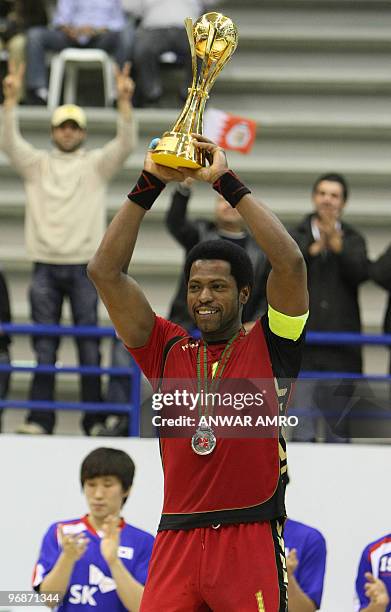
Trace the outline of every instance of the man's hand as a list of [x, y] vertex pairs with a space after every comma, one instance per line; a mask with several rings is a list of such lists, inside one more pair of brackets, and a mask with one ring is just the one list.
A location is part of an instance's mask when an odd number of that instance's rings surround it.
[[151, 142], [144, 161], [144, 169], [146, 170], [161, 180], [162, 182], [167, 183], [173, 181], [183, 181], [185, 177], [183, 175], [182, 169], [178, 170], [170, 167], [164, 166], [160, 164], [156, 164], [152, 159], [152, 154], [157, 145], [158, 139], [153, 139]]
[[372, 573], [366, 572], [364, 577], [368, 580], [365, 584], [365, 594], [370, 600], [371, 604], [378, 606], [380, 612], [386, 612], [387, 607], [390, 601], [390, 598], [388, 594], [387, 589], [383, 581], [379, 579], [375, 579]]
[[181, 170], [185, 176], [199, 180], [204, 182], [213, 183], [228, 170], [227, 160], [225, 152], [222, 148], [217, 146], [214, 142], [203, 136], [198, 134], [193, 134], [194, 140], [194, 145], [198, 148], [205, 151], [207, 159], [211, 166], [200, 168], [196, 170], [192, 170], [187, 168], [181, 168]]
[[25, 64], [23, 63], [19, 64], [18, 68], [16, 68], [15, 62], [10, 60], [8, 64], [8, 73], [4, 79], [3, 83], [4, 105], [9, 107], [16, 106], [18, 102], [22, 88], [23, 81], [25, 69]]
[[286, 558], [286, 564], [287, 568], [288, 578], [293, 575], [298, 566], [299, 561], [298, 563], [297, 552], [294, 548], [289, 551], [289, 553]]
[[317, 224], [321, 235], [321, 240], [323, 240], [327, 248], [336, 253], [342, 252], [343, 244], [343, 234], [341, 229], [336, 226], [338, 220], [338, 216], [334, 210], [330, 209], [330, 210], [322, 212], [317, 220]]
[[65, 558], [74, 563], [80, 559], [84, 554], [87, 548], [88, 544], [88, 539], [82, 534], [65, 534], [63, 526], [60, 526], [59, 528], [61, 536], [61, 545], [63, 550], [63, 554]]
[[77, 40], [78, 34], [78, 29], [72, 26], [68, 25], [64, 25], [59, 27], [59, 29], [66, 34], [66, 36], [72, 40]]
[[109, 566], [116, 561], [118, 557], [119, 535], [120, 534], [119, 521], [118, 517], [111, 515], [106, 518], [102, 526], [103, 536], [100, 545], [100, 550], [102, 555]]
[[135, 87], [134, 81], [130, 78], [131, 62], [126, 62], [121, 70], [116, 64], [115, 67], [115, 75], [117, 91], [117, 96], [118, 104], [126, 103], [129, 104], [133, 95]]

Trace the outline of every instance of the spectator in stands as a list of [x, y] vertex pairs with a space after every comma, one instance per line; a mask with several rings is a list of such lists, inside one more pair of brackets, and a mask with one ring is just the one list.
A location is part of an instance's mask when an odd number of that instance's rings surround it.
[[[375, 261], [369, 264], [369, 274], [371, 279], [389, 292], [388, 301], [383, 325], [384, 333], [391, 334], [391, 244], [380, 257]], [[391, 375], [391, 361], [390, 359], [389, 370]]]
[[[284, 538], [288, 580], [288, 612], [313, 612], [320, 608], [322, 599], [327, 555], [325, 537], [316, 529], [307, 525], [288, 518], [284, 525]], [[289, 477], [287, 473], [286, 482], [289, 485]]]
[[125, 18], [120, 0], [64, 0], [58, 0], [56, 9], [51, 27], [37, 27], [29, 29], [27, 43], [27, 60], [26, 83], [28, 96], [27, 101], [31, 104], [46, 104], [48, 95], [45, 59], [45, 52], [50, 50], [58, 52], [68, 47], [89, 48], [102, 49], [113, 55], [120, 67], [124, 65], [128, 48], [121, 34], [125, 27]]
[[84, 459], [81, 467], [80, 480], [89, 510], [88, 514], [81, 518], [57, 522], [50, 526], [43, 539], [39, 556], [33, 575], [33, 586], [36, 591], [65, 594], [63, 601], [56, 610], [60, 612], [73, 609], [76, 604], [79, 608], [118, 611], [139, 611], [154, 540], [152, 535], [125, 522], [121, 515], [122, 508], [128, 497], [132, 485], [135, 469], [133, 461], [124, 451], [110, 448], [97, 448]]
[[[27, 250], [34, 264], [34, 269], [30, 297], [33, 323], [56, 324], [60, 323], [63, 298], [69, 297], [74, 325], [97, 325], [97, 294], [86, 274], [86, 265], [99, 243], [105, 227], [105, 196], [108, 182], [121, 167], [136, 144], [136, 132], [130, 100], [133, 92], [133, 83], [129, 76], [130, 65], [126, 64], [121, 72], [117, 70], [118, 112], [117, 136], [102, 148], [87, 152], [83, 146], [86, 136], [86, 118], [83, 109], [73, 105], [65, 105], [56, 109], [51, 120], [54, 149], [50, 151], [37, 150], [21, 136], [16, 116], [16, 109], [21, 81], [21, 71], [10, 74], [4, 79], [4, 92], [2, 149], [9, 158], [12, 165], [24, 180], [27, 200], [25, 233]], [[35, 411], [30, 413], [21, 431], [25, 433], [52, 433], [55, 422], [54, 411]], [[46, 336], [35, 336], [33, 341], [38, 364], [55, 364], [59, 338]], [[79, 357], [81, 365], [99, 366], [100, 359], [98, 338], [77, 338]], [[43, 401], [52, 400], [54, 395], [54, 376], [37, 374], [34, 378], [30, 394], [30, 400]], [[101, 402], [100, 376], [84, 376], [82, 380], [82, 400], [89, 402]], [[90, 413], [84, 415], [83, 428], [87, 434], [94, 434], [94, 426], [98, 427], [106, 415]]]
[[391, 533], [390, 533], [367, 545], [362, 554], [358, 569], [356, 581], [355, 612], [391, 612]]
[[[5, 276], [0, 269], [0, 364], [6, 366], [10, 365], [9, 345], [11, 341], [10, 337], [1, 330], [1, 323], [11, 323], [11, 313], [9, 295]], [[0, 371], [0, 399], [5, 399], [7, 395], [9, 386], [10, 372]], [[1, 431], [1, 423], [2, 409], [0, 409], [0, 433]]]
[[184, 24], [185, 18], [189, 17], [196, 20], [207, 7], [212, 7], [217, 4], [219, 0], [159, 0], [124, 0], [124, 8], [139, 19], [140, 23], [135, 36], [133, 55], [133, 65], [135, 73], [136, 88], [135, 95], [135, 105], [140, 107], [156, 105], [163, 93], [163, 87], [160, 72], [160, 57], [164, 52], [174, 52], [184, 69], [184, 81], [180, 88], [179, 94], [182, 100], [187, 97], [187, 90], [191, 84], [192, 76], [191, 57], [188, 39]]
[[[250, 299], [244, 307], [243, 316], [243, 322], [248, 324], [261, 316], [266, 311], [266, 283], [269, 270], [269, 266], [265, 256], [247, 230], [239, 213], [219, 195], [216, 200], [215, 212], [213, 221], [208, 221], [204, 219], [190, 220], [187, 214], [187, 208], [191, 195], [192, 179], [187, 179], [183, 182], [178, 184], [172, 198], [170, 207], [166, 217], [166, 225], [170, 233], [185, 250], [186, 254], [200, 241], [224, 238], [244, 248], [253, 262], [255, 283]], [[187, 308], [187, 290], [183, 273], [179, 281], [176, 295], [173, 300], [168, 318], [173, 322], [180, 324], [189, 331], [195, 327]]]
[[307, 525], [288, 518], [284, 526], [284, 537], [288, 578], [288, 612], [313, 612], [320, 608], [323, 590], [326, 561], [326, 543], [322, 534], [316, 529]]
[[[8, 60], [18, 69], [20, 65], [25, 62], [25, 43], [26, 41], [24, 32], [29, 28], [36, 26], [45, 26], [47, 22], [46, 8], [43, 0], [0, 0], [0, 50], [5, 49], [8, 53]], [[23, 98], [23, 91], [21, 95]]]
[[[358, 286], [368, 278], [368, 270], [365, 240], [358, 231], [340, 219], [348, 198], [348, 188], [345, 178], [338, 174], [325, 174], [316, 180], [311, 193], [315, 212], [305, 217], [292, 233], [306, 260], [308, 272], [308, 285], [310, 300], [310, 313], [307, 330], [323, 332], [361, 332], [361, 325], [358, 298]], [[327, 416], [327, 436], [330, 442], [348, 438], [348, 419], [343, 417], [354, 390], [353, 384], [339, 379], [338, 383], [318, 380], [310, 382], [308, 380], [297, 386], [294, 402], [295, 407], [310, 409], [315, 405], [325, 417], [331, 407], [335, 413]], [[302, 370], [329, 372], [362, 373], [361, 347], [357, 345], [307, 345], [303, 352]], [[313, 441], [316, 437], [314, 417], [300, 418], [300, 425], [294, 430], [293, 439], [300, 441]]]

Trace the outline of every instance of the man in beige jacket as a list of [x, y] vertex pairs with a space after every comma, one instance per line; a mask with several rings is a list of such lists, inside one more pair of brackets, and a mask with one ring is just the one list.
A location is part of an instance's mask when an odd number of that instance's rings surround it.
[[[24, 69], [13, 70], [3, 81], [4, 96], [1, 147], [13, 167], [23, 179], [26, 194], [25, 233], [26, 248], [34, 266], [30, 295], [32, 319], [36, 324], [56, 324], [60, 323], [62, 304], [65, 297], [69, 298], [74, 325], [97, 325], [97, 294], [86, 274], [86, 265], [98, 246], [105, 229], [106, 213], [106, 189], [109, 181], [120, 168], [136, 145], [137, 136], [131, 104], [134, 85], [129, 76], [129, 65], [117, 71], [118, 109], [117, 136], [100, 149], [88, 151], [83, 147], [87, 132], [86, 115], [79, 106], [65, 104], [54, 111], [51, 121], [51, 132], [54, 148], [50, 151], [36, 149], [21, 136], [18, 125], [16, 109]], [[34, 410], [28, 416], [26, 422], [19, 431], [23, 433], [52, 433], [55, 423], [54, 411]], [[38, 364], [55, 364], [59, 338], [34, 336], [33, 343]], [[29, 399], [44, 402], [54, 399], [54, 375], [36, 374], [33, 379]], [[99, 342], [98, 338], [77, 338], [80, 365], [100, 366]], [[83, 401], [96, 403], [101, 401], [100, 376], [86, 376], [81, 378], [81, 395]], [[94, 435], [105, 418], [104, 413], [85, 413], [82, 424], [85, 433]]]

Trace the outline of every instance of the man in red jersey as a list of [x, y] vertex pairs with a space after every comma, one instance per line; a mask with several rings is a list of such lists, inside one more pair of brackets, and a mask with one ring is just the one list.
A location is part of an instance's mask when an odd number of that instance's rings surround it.
[[[272, 212], [252, 196], [250, 191], [228, 167], [224, 151], [206, 138], [195, 135], [195, 146], [205, 151], [211, 162], [210, 166], [198, 170], [172, 169], [154, 164], [149, 150], [140, 178], [109, 227], [97, 252], [89, 265], [89, 274], [105, 304], [118, 334], [150, 380], [191, 379], [203, 388], [209, 382], [243, 381], [259, 379], [274, 381], [280, 411], [285, 409], [291, 380], [298, 375], [308, 303], [305, 263], [296, 244]], [[285, 509], [286, 451], [282, 436], [250, 438], [218, 438], [212, 428], [199, 427], [188, 437], [163, 437], [160, 442], [165, 480], [163, 511], [141, 607], [142, 612], [257, 612], [287, 612], [287, 579], [282, 531]], [[180, 181], [188, 176], [209, 183], [241, 214], [258, 244], [270, 261], [271, 269], [267, 285], [268, 313], [247, 333], [242, 329], [241, 318], [243, 307], [250, 295], [252, 283], [251, 263], [243, 249], [218, 240], [199, 244], [188, 255], [185, 266], [189, 311], [202, 335], [201, 341], [193, 341], [181, 327], [156, 316], [141, 289], [127, 272], [143, 217], [169, 181]]]

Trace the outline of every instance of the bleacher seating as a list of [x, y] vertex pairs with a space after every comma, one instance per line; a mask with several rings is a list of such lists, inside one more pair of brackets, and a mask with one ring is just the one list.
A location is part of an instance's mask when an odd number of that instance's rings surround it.
[[[351, 198], [344, 217], [353, 223], [367, 236], [370, 255], [376, 257], [390, 240], [391, 154], [391, 76], [389, 67], [391, 14], [389, 0], [241, 0], [240, 5], [234, 0], [226, 0], [218, 9], [233, 18], [239, 29], [239, 46], [231, 61], [225, 66], [212, 91], [208, 105], [255, 119], [258, 124], [257, 140], [250, 156], [229, 153], [230, 164], [288, 225], [310, 210], [310, 186], [319, 173], [335, 170], [346, 175], [351, 187]], [[24, 251], [22, 226], [23, 222], [24, 196], [21, 182], [2, 154], [0, 160], [0, 220], [1, 226], [0, 261], [8, 276], [16, 321], [28, 321], [27, 287], [30, 273], [30, 265]], [[163, 222], [170, 191], [169, 187], [145, 222], [136, 250], [134, 271], [158, 312], [165, 314], [183, 258], [181, 250], [167, 234]], [[174, 122], [181, 108], [174, 95], [175, 67], [166, 70], [164, 108], [136, 110], [141, 133], [139, 148], [111, 185], [108, 200], [110, 216], [119, 207], [140, 169], [146, 145], [153, 136], [158, 136]], [[37, 146], [50, 147], [49, 114], [45, 108], [20, 107], [22, 133]], [[101, 144], [115, 133], [115, 110], [101, 108], [87, 108], [89, 124], [88, 147]], [[385, 296], [381, 290], [368, 283], [362, 290], [363, 319], [366, 331], [379, 331]], [[214, 195], [204, 186], [197, 188], [190, 206], [192, 215], [212, 215]], [[385, 371], [385, 357], [372, 360], [372, 348], [365, 350], [370, 371]], [[26, 341], [15, 348], [17, 359], [26, 353], [27, 345]], [[107, 314], [102, 310], [102, 321], [107, 324]]]

